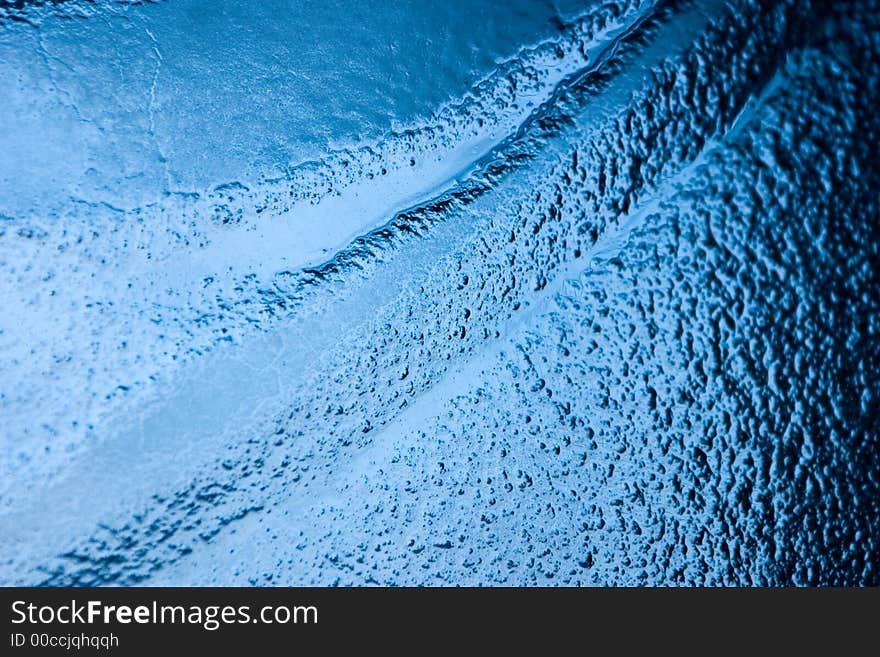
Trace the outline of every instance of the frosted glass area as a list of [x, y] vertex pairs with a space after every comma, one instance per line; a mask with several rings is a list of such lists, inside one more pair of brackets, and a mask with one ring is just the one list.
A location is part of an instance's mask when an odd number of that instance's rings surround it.
[[875, 2], [577, 0], [263, 1], [17, 0], [0, 8], [0, 585], [303, 585], [880, 584], [880, 68], [880, 6]]

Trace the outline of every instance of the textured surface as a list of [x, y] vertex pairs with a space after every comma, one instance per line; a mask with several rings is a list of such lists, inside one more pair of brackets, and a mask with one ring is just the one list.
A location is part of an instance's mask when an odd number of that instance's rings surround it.
[[[0, 337], [4, 437], [0, 578], [4, 583], [97, 584], [880, 584], [880, 232], [878, 212], [880, 117], [880, 9], [875, 2], [596, 3], [533, 25], [508, 17], [539, 43], [497, 64], [461, 99], [378, 142], [335, 124], [356, 145], [330, 153], [318, 142], [314, 166], [184, 199], [169, 193], [151, 206], [54, 210], [51, 218], [4, 186], [1, 255], [6, 306]], [[48, 28], [58, 7], [13, 8], [31, 22], [3, 29], [1, 46]], [[438, 100], [406, 85], [413, 114], [398, 114], [403, 125]], [[255, 127], [275, 140], [303, 140], [305, 127]], [[317, 261], [303, 242], [328, 250]]]

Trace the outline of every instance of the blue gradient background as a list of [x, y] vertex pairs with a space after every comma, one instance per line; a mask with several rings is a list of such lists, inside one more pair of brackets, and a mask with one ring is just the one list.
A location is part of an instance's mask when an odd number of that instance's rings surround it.
[[880, 115], [880, 6], [876, 1], [486, 1], [414, 2], [17, 0], [0, 9], [0, 584], [352, 585], [870, 585], [880, 584], [880, 231], [878, 227]]

